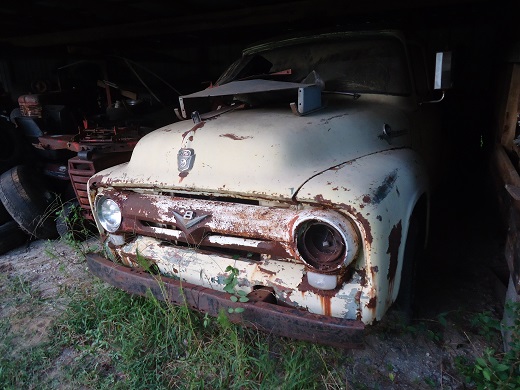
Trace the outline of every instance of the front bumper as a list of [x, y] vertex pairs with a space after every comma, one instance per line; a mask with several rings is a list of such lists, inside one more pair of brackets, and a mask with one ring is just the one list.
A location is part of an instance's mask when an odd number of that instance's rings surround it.
[[[166, 300], [175, 304], [184, 305], [201, 312], [215, 317], [223, 310], [227, 313], [230, 321], [258, 329], [267, 333], [344, 348], [362, 348], [364, 324], [360, 321], [315, 314], [302, 310], [278, 305], [254, 298], [254, 292], [250, 294], [250, 301], [243, 303], [231, 301], [228, 293], [203, 287], [161, 276], [155, 276], [138, 269], [116, 264], [97, 254], [89, 253], [87, 257], [87, 263], [90, 270], [96, 276], [114, 286], [132, 294], [145, 295], [149, 290], [158, 300]], [[242, 313], [229, 313], [227, 308], [244, 308]]]

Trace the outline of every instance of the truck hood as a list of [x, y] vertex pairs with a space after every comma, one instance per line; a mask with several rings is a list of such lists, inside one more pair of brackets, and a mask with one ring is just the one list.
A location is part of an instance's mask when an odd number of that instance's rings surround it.
[[[290, 199], [306, 181], [324, 171], [360, 157], [386, 150], [405, 147], [410, 144], [410, 126], [401, 107], [405, 107], [406, 99], [401, 97], [375, 96], [366, 95], [357, 100], [347, 96], [333, 97], [327, 101], [325, 107], [306, 116], [299, 116], [292, 113], [289, 107], [239, 109], [196, 124], [190, 120], [178, 122], [154, 131], [141, 139], [134, 150], [130, 162], [113, 168], [102, 173], [102, 181], [115, 187], [153, 188], [204, 193], [235, 194], [240, 196], [270, 199]], [[390, 139], [383, 134], [385, 123], [401, 135]]]

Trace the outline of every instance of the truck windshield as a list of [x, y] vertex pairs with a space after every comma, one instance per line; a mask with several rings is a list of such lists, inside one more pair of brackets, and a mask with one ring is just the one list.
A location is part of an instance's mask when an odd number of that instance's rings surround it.
[[384, 37], [375, 39], [315, 39], [307, 41], [298, 41], [280, 45], [275, 44], [267, 48], [246, 54], [229, 68], [219, 79], [216, 84], [221, 85], [232, 81], [250, 79], [272, 79], [282, 81], [312, 83], [317, 81], [322, 84], [324, 91], [337, 92], [372, 93], [396, 95], [410, 95], [410, 83], [403, 45], [395, 38]]

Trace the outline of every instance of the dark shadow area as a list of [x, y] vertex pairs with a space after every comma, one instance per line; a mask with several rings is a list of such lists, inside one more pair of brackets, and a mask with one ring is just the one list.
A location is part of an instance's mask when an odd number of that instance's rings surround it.
[[500, 221], [496, 192], [491, 181], [486, 157], [483, 155], [479, 165], [468, 167], [465, 174], [447, 179], [442, 188], [433, 195], [431, 207], [431, 221], [428, 248], [417, 278], [416, 301], [416, 318], [434, 318], [442, 313], [460, 311], [468, 314], [489, 311], [501, 318], [508, 275], [507, 265], [503, 255], [506, 233]]

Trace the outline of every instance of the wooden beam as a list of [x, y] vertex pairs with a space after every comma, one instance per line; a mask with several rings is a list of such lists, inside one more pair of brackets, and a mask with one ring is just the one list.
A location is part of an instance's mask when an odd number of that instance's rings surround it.
[[520, 64], [515, 63], [510, 65], [510, 75], [508, 85], [505, 92], [505, 101], [500, 107], [504, 107], [502, 112], [499, 113], [499, 135], [501, 144], [509, 151], [513, 150], [514, 144], [513, 142], [516, 135], [517, 117], [519, 112], [520, 96]]
[[370, 14], [404, 10], [410, 11], [423, 9], [465, 5], [480, 5], [488, 3], [488, 0], [426, 0], [419, 3], [410, 2], [406, 0], [398, 0], [391, 2], [379, 0], [368, 2], [347, 2], [340, 0], [323, 0], [319, 3], [313, 0], [281, 2], [275, 4], [258, 6], [250, 5], [216, 11], [212, 8], [206, 9], [202, 8], [187, 14], [179, 12], [179, 16], [159, 19], [148, 19], [140, 22], [124, 23], [115, 23], [111, 25], [96, 25], [95, 27], [14, 37], [1, 38], [0, 42], [17, 46], [30, 47], [52, 46], [101, 41], [110, 41], [160, 35], [167, 35], [239, 28], [264, 26], [266, 31], [269, 36], [268, 25], [282, 26], [294, 22], [309, 23], [308, 29], [326, 26], [332, 26], [343, 21], [344, 17], [362, 14]]

